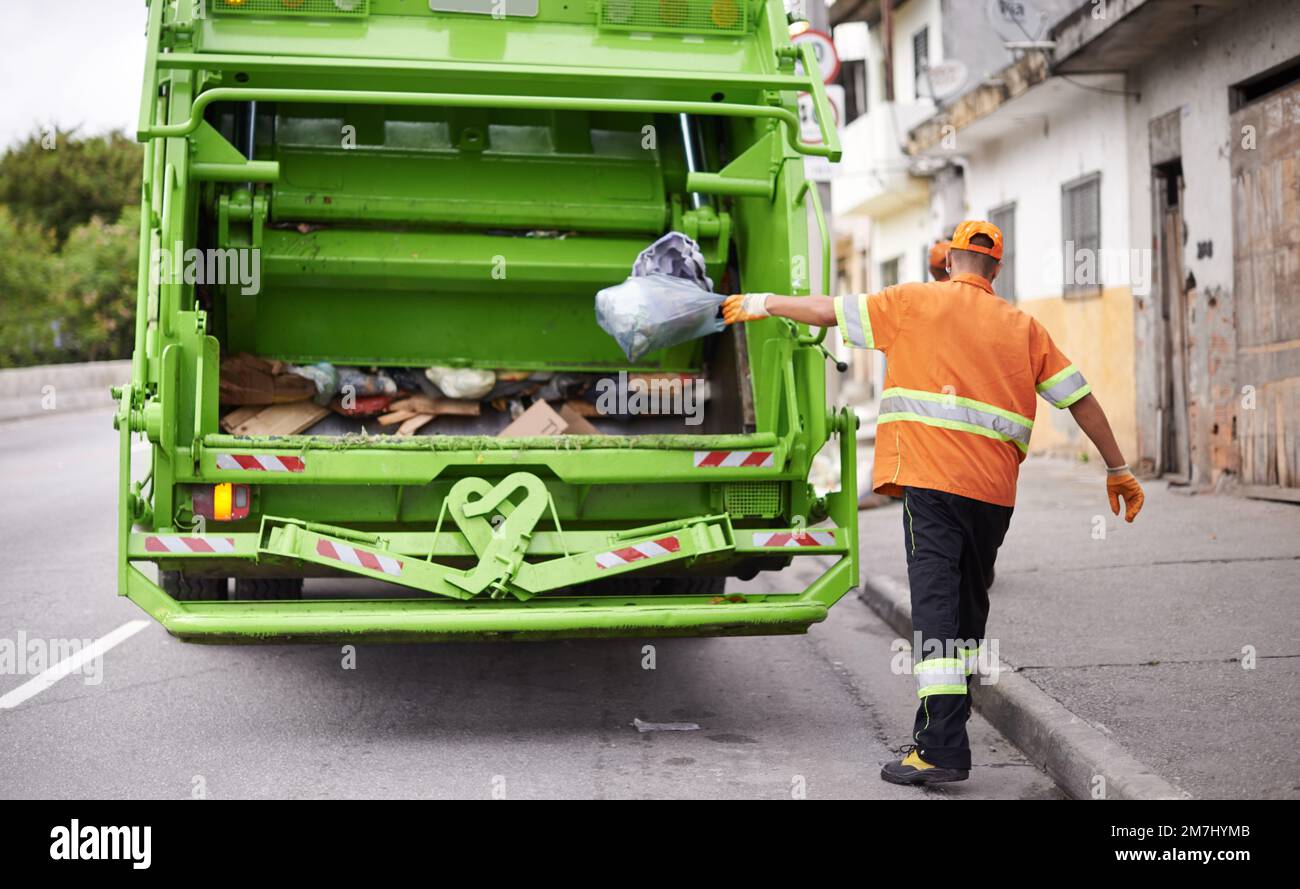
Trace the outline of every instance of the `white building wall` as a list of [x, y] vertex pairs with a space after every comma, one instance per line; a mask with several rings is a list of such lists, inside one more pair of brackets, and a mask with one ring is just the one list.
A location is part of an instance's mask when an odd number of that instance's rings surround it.
[[[1061, 186], [1089, 173], [1101, 173], [1101, 243], [1103, 250], [1128, 251], [1132, 247], [1125, 137], [1124, 97], [1074, 87], [1065, 94], [1073, 99], [1047, 118], [1028, 120], [1017, 133], [968, 151], [965, 180], [969, 218], [987, 218], [989, 211], [1013, 201], [1016, 205], [1016, 294], [1019, 302], [1059, 297], [1064, 293]], [[1128, 282], [1102, 280], [1104, 287]]]
[[934, 104], [929, 98], [915, 99], [914, 90], [912, 37], [922, 26], [929, 26], [930, 62], [942, 61], [941, 0], [913, 0], [895, 11], [893, 50], [894, 88], [895, 102], [885, 102], [882, 27], [871, 28], [865, 41], [868, 96], [868, 112], [847, 125], [842, 135], [844, 155], [831, 183], [835, 213], [880, 215], [895, 212], [901, 205], [927, 200], [926, 182], [908, 176], [909, 162], [905, 149], [908, 131], [934, 113]]
[[928, 249], [932, 239], [930, 234], [932, 227], [929, 203], [919, 203], [877, 221], [873, 229], [874, 238], [872, 243], [873, 263], [870, 278], [871, 290], [879, 290], [883, 283], [880, 279], [880, 265], [892, 259], [899, 258], [899, 282], [914, 282], [928, 280], [925, 268], [928, 263]]
[[[895, 81], [895, 99], [902, 104], [920, 101], [933, 108], [933, 102], [928, 99], [918, 100], [914, 75], [913, 36], [923, 27], [928, 27], [929, 63], [936, 63], [944, 60], [942, 21], [942, 5], [939, 0], [912, 0], [894, 11]], [[928, 86], [923, 84], [922, 95], [929, 94]]]

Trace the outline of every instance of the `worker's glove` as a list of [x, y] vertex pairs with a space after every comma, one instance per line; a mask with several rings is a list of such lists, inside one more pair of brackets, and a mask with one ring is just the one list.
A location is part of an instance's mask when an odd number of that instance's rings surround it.
[[1108, 467], [1107, 490], [1112, 514], [1119, 515], [1120, 509], [1120, 498], [1123, 498], [1125, 506], [1125, 521], [1132, 523], [1144, 504], [1144, 495], [1141, 487], [1134, 475], [1125, 466], [1114, 469]]
[[751, 321], [769, 317], [765, 304], [770, 293], [735, 294], [726, 298], [722, 306], [725, 323], [730, 324]]

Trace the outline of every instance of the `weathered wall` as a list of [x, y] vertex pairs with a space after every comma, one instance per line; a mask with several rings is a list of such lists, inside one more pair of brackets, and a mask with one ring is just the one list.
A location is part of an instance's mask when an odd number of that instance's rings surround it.
[[[1240, 387], [1236, 377], [1233, 281], [1233, 187], [1230, 160], [1233, 135], [1229, 130], [1229, 87], [1300, 54], [1300, 19], [1291, 0], [1258, 0], [1201, 32], [1193, 43], [1155, 56], [1129, 76], [1129, 88], [1140, 93], [1140, 100], [1129, 105], [1127, 120], [1128, 141], [1129, 221], [1134, 243], [1155, 249], [1149, 122], [1174, 110], [1179, 116], [1185, 195], [1183, 210], [1186, 235], [1182, 253], [1188, 307], [1191, 330], [1188, 372], [1194, 483], [1210, 484], [1225, 469], [1232, 469], [1236, 446], [1232, 439], [1232, 412]], [[1135, 304], [1137, 371], [1138, 459], [1154, 460], [1161, 441], [1159, 403], [1163, 342], [1159, 300], [1139, 298]]]
[[1079, 5], [1079, 0], [1038, 0], [1024, 4], [1031, 25], [1036, 20], [1041, 22], [1041, 28], [1023, 33], [1008, 19], [1002, 18], [996, 23], [990, 19], [991, 7], [990, 3], [968, 0], [943, 0], [943, 58], [959, 60], [967, 67], [968, 78], [965, 90], [996, 74], [1014, 61], [1013, 53], [1005, 47], [1006, 39], [1023, 41], [1047, 39], [1050, 27]]
[[[1036, 299], [1021, 303], [1022, 309], [1045, 325], [1062, 351], [1079, 367], [1105, 410], [1121, 448], [1127, 456], [1134, 453], [1135, 429], [1135, 393], [1132, 370], [1133, 328], [1133, 295], [1129, 287], [1106, 288], [1100, 298], [1081, 300], [1057, 298]], [[1040, 399], [1030, 451], [1056, 453], [1073, 456], [1086, 452], [1095, 461], [1101, 456], [1080, 431], [1069, 412], [1055, 409]]]

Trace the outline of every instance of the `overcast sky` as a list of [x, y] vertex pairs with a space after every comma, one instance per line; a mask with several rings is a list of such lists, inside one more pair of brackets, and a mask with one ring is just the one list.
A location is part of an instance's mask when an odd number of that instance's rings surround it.
[[82, 134], [93, 134], [120, 127], [133, 137], [139, 108], [146, 19], [145, 0], [0, 0], [4, 12], [0, 25], [0, 149], [7, 148], [40, 126], [79, 127]]

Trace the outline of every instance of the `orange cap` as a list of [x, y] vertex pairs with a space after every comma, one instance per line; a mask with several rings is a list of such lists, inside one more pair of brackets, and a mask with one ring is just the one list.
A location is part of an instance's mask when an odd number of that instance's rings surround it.
[[930, 248], [929, 255], [929, 267], [931, 271], [936, 272], [945, 271], [948, 251], [950, 247], [950, 243], [945, 240], [939, 240]]
[[[967, 220], [957, 226], [950, 244], [950, 248], [971, 251], [991, 256], [1000, 261], [1003, 256], [1003, 236], [998, 227], [986, 221], [980, 220]], [[994, 244], [991, 248], [971, 244], [971, 238], [978, 234], [982, 234], [988, 236]]]

